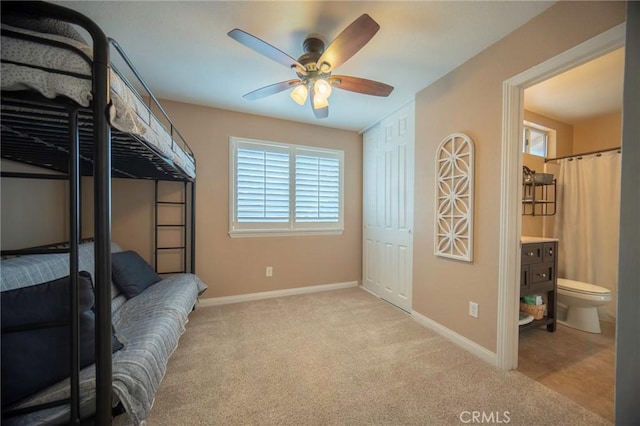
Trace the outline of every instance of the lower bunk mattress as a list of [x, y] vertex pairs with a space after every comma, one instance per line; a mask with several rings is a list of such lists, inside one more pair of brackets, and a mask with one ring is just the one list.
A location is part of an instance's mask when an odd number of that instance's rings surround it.
[[[136, 296], [127, 300], [112, 287], [112, 322], [116, 337], [124, 346], [112, 354], [112, 406], [121, 404], [125, 411], [119, 423], [140, 425], [148, 415], [153, 405], [156, 393], [165, 374], [168, 360], [177, 347], [180, 336], [184, 333], [189, 314], [194, 308], [200, 295], [208, 287], [195, 275], [186, 273], [171, 275], [152, 285]], [[28, 286], [59, 278], [68, 273], [68, 254], [47, 254], [21, 257], [3, 260], [0, 288], [5, 291], [21, 286]], [[37, 425], [68, 424], [70, 410], [68, 403], [59, 406], [19, 416], [3, 416], [2, 425]], [[69, 378], [67, 378], [44, 389], [8, 407], [3, 407], [4, 412], [70, 398]], [[96, 389], [95, 363], [80, 371], [80, 392], [81, 414], [83, 418], [90, 418], [95, 411]], [[79, 267], [93, 275], [93, 243], [80, 245]], [[112, 247], [113, 252], [121, 251], [114, 243]]]

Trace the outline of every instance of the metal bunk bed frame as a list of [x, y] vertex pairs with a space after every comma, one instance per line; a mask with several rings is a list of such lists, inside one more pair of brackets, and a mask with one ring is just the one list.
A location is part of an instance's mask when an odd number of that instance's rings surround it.
[[[110, 58], [110, 44], [117, 50], [148, 94], [150, 99], [171, 126], [171, 135], [177, 134], [186, 145], [183, 138], [124, 52], [116, 42], [108, 38], [97, 24], [85, 16], [71, 9], [42, 2], [2, 2], [2, 12], [41, 18], [49, 18], [74, 24], [86, 30], [92, 38], [93, 58], [91, 62], [92, 72], [92, 99], [89, 112], [93, 123], [91, 134], [93, 146], [92, 150], [94, 207], [94, 232], [96, 340], [95, 354], [96, 376], [96, 406], [92, 421], [99, 425], [111, 424], [114, 412], [112, 408], [112, 386], [111, 257], [111, 194], [112, 160], [111, 128], [108, 117], [111, 102], [109, 80]], [[68, 248], [31, 249], [6, 251], [1, 255], [8, 255], [68, 252], [70, 257], [71, 305], [71, 340], [70, 399], [34, 407], [40, 409], [70, 403], [70, 424], [80, 424], [88, 419], [81, 419], [79, 379], [80, 366], [79, 345], [79, 309], [78, 284], [79, 280], [78, 257], [81, 233], [80, 214], [80, 177], [83, 173], [81, 165], [79, 114], [85, 114], [87, 109], [72, 102], [58, 99], [52, 101], [38, 95], [38, 101], [55, 105], [64, 105], [68, 115], [68, 173], [64, 175], [2, 173], [2, 177], [23, 177], [41, 179], [69, 179], [69, 239]], [[168, 173], [166, 168], [157, 172], [161, 177], [155, 180], [180, 180], [191, 183], [190, 260], [190, 271], [195, 274], [195, 178], [191, 179], [185, 174], [182, 179]], [[20, 412], [37, 411], [26, 409]], [[185, 248], [185, 269], [187, 269]], [[3, 91], [3, 104], [6, 95]], [[32, 95], [25, 95], [28, 100]]]

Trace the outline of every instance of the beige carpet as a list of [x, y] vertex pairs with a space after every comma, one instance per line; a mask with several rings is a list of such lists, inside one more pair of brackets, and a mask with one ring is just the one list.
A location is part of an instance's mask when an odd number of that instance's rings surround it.
[[475, 424], [552, 425], [607, 425], [607, 421], [519, 373], [500, 371], [411, 320], [409, 316], [358, 288], [212, 307], [199, 308], [191, 314], [187, 330], [172, 358], [146, 425], [439, 425], [472, 424], [475, 410]]

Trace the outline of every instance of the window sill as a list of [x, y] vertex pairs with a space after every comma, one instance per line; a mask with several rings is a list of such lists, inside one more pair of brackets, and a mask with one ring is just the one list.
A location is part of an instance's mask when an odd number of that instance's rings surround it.
[[229, 231], [228, 233], [231, 238], [238, 238], [283, 237], [315, 236], [334, 236], [343, 234], [343, 229], [332, 229], [330, 230], [241, 230]]

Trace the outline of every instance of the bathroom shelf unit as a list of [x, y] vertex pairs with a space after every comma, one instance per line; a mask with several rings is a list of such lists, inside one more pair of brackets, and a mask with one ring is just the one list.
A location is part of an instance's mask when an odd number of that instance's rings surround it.
[[550, 239], [539, 239], [539, 242], [522, 243], [521, 248], [521, 264], [520, 297], [536, 294], [546, 296], [547, 315], [540, 319], [519, 327], [520, 332], [534, 328], [545, 326], [549, 332], [555, 332], [557, 323], [557, 279], [556, 275], [557, 267], [557, 251], [558, 241]]
[[551, 216], [556, 214], [556, 178], [550, 183], [528, 182], [523, 182], [523, 198], [522, 203], [523, 207], [522, 211], [522, 215], [539, 216]]

